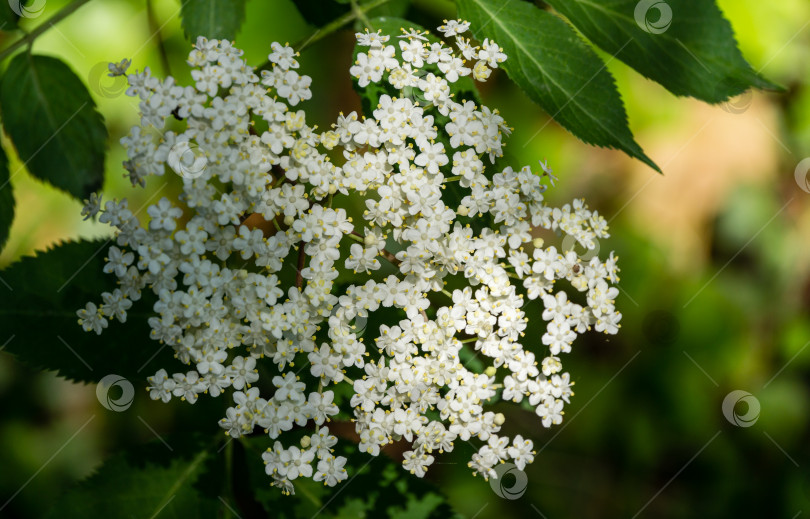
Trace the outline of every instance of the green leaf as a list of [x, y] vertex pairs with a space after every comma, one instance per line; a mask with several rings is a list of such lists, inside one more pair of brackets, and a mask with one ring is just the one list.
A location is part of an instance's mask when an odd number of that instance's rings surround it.
[[330, 0], [292, 0], [301, 15], [308, 23], [317, 27], [323, 26], [342, 15], [350, 11], [350, 6], [346, 3]]
[[1, 147], [0, 150], [0, 249], [1, 251], [9, 235], [10, 228], [14, 217], [14, 212], [15, 202], [9, 174], [7, 156]]
[[211, 39], [223, 39], [234, 40], [244, 20], [246, 0], [186, 0], [182, 5], [181, 11], [182, 25], [187, 38], [193, 42], [199, 35]]
[[51, 506], [48, 518], [63, 519], [98, 517], [102, 518], [131, 517], [142, 519], [189, 519], [216, 518], [222, 505], [215, 495], [204, 493], [195, 487], [204, 470], [206, 460], [213, 458], [215, 454], [184, 437], [170, 442], [175, 450], [171, 453], [162, 442], [139, 447], [112, 457], [101, 466], [97, 472], [63, 495]]
[[0, 340], [6, 344], [5, 350], [34, 367], [55, 371], [68, 379], [83, 382], [96, 382], [107, 375], [116, 374], [135, 381], [144, 380], [160, 366], [170, 365], [172, 361], [171, 348], [165, 348], [149, 338], [150, 329], [146, 320], [151, 314], [152, 300], [146, 290], [142, 300], [135, 302], [129, 312], [126, 324], [113, 320], [100, 336], [79, 327], [76, 311], [91, 301], [100, 305], [102, 291], [113, 291], [117, 287], [114, 275], [102, 273], [104, 258], [112, 241], [66, 242], [34, 257], [26, 257], [0, 272], [4, 284], [0, 283], [0, 328], [4, 335]]
[[757, 88], [780, 89], [752, 69], [738, 49], [732, 28], [713, 0], [641, 0], [546, 0], [557, 10], [564, 15], [588, 38], [607, 52], [628, 64], [645, 76], [658, 82], [676, 95], [690, 96], [712, 103], [722, 102], [752, 86]]
[[560, 124], [584, 142], [604, 147], [620, 149], [629, 155], [639, 159], [655, 169], [661, 171], [635, 141], [628, 125], [624, 106], [612, 76], [602, 61], [563, 20], [528, 3], [512, 0], [507, 4], [500, 0], [457, 0], [459, 16], [471, 22], [474, 34], [480, 41], [487, 37], [501, 45], [509, 58], [502, 65], [507, 73], [525, 92]]
[[59, 59], [22, 52], [12, 60], [0, 84], [0, 106], [4, 127], [16, 148], [20, 158], [34, 176], [46, 181], [80, 199], [99, 189], [103, 183], [104, 161], [107, 132], [102, 116], [96, 111], [94, 102], [81, 80]]
[[[370, 10], [366, 13], [368, 18], [371, 19], [381, 17], [404, 17], [408, 11], [410, 4], [410, 0], [392, 0], [380, 6]], [[367, 0], [360, 2], [360, 5], [371, 3], [372, 0]], [[379, 29], [380, 28], [374, 25], [374, 30]]]
[[0, 32], [10, 32], [18, 29], [18, 23], [20, 16], [12, 10], [10, 2], [0, 2]]

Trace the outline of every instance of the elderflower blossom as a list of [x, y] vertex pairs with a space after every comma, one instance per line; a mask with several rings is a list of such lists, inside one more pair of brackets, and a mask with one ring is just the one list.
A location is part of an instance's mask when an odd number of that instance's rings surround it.
[[[150, 338], [172, 347], [177, 361], [148, 378], [150, 398], [164, 401], [179, 398], [193, 404], [202, 393], [234, 400], [219, 424], [234, 439], [261, 430], [276, 442], [262, 456], [272, 483], [291, 494], [296, 478], [312, 478], [331, 487], [347, 479], [346, 458], [335, 452], [337, 441], [329, 426], [331, 419], [352, 419], [361, 450], [375, 456], [394, 441], [408, 442], [402, 466], [422, 478], [440, 453], [452, 451], [458, 441], [482, 441], [468, 466], [489, 479], [500, 462], [511, 461], [521, 469], [534, 460], [532, 440], [500, 434], [505, 418], [485, 407], [499, 399], [531, 405], [544, 428], [561, 423], [574, 384], [563, 370], [560, 354], [570, 352], [577, 335], [591, 329], [615, 335], [621, 316], [615, 309], [617, 258], [582, 260], [575, 252], [544, 245], [538, 231], [569, 235], [588, 250], [608, 234], [605, 220], [579, 200], [556, 208], [545, 203], [540, 176], [529, 168], [492, 170], [510, 131], [502, 117], [453, 84], [466, 76], [482, 81], [507, 57], [490, 39], [477, 48], [461, 36], [470, 24], [453, 20], [439, 28], [447, 38], [454, 37], [458, 53], [444, 42], [412, 30], [390, 44], [390, 34], [357, 33], [358, 45], [366, 47], [349, 71], [361, 88], [375, 82], [383, 92], [371, 114], [341, 114], [329, 130], [318, 131], [295, 106], [310, 97], [310, 78], [297, 74], [296, 52], [273, 42], [270, 68], [258, 76], [231, 42], [199, 38], [189, 56], [194, 86], [178, 86], [172, 78], [156, 79], [148, 68], [128, 76], [129, 95], [139, 98], [142, 121], [121, 141], [129, 153], [125, 166], [133, 186], [169, 168], [184, 177], [179, 206], [164, 198], [148, 208], [149, 224], [142, 227], [125, 201], [107, 201], [99, 218], [118, 230], [103, 270], [118, 277], [120, 288], [77, 311], [82, 328], [100, 334], [112, 318], [125, 322], [128, 310], [148, 289], [155, 297]], [[529, 319], [545, 325], [543, 336], [525, 335]], [[477, 356], [485, 368], [472, 371], [461, 359]], [[169, 117], [186, 121], [180, 134], [165, 124]], [[349, 394], [330, 388], [348, 384]], [[84, 212], [94, 215], [94, 197]], [[305, 425], [316, 429], [300, 438]], [[541, 162], [544, 176], [552, 171]]]

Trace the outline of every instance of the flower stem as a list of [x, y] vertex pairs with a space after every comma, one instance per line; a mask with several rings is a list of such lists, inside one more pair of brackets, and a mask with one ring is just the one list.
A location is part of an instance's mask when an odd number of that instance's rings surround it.
[[370, 22], [364, 11], [361, 10], [356, 0], [351, 0], [351, 5], [352, 11], [356, 16], [370, 31], [374, 31], [374, 27]]
[[[391, 1], [392, 0], [373, 0], [373, 1], [357, 6], [357, 10], [353, 9], [318, 29], [307, 38], [294, 44], [293, 48], [300, 52], [309, 46], [341, 28], [345, 25], [357, 19], [359, 14], [365, 15], [366, 13]], [[258, 71], [271, 69], [271, 63], [267, 61], [255, 69]]]
[[381, 249], [381, 255], [387, 260], [394, 265], [398, 267], [401, 263], [401, 261], [395, 257], [396, 256], [386, 249]]
[[[391, 263], [396, 266], [400, 266], [401, 262], [395, 255], [386, 249], [382, 248], [384, 249], [380, 249], [380, 255], [382, 256]], [[365, 245], [365, 239], [362, 235], [355, 231], [352, 231], [348, 236], [353, 239]]]
[[171, 75], [170, 65], [161, 30], [161, 26], [159, 25], [154, 12], [153, 0], [147, 0], [146, 4], [147, 10], [147, 16], [150, 32], [157, 37], [157, 45], [161, 64], [165, 75]]
[[51, 28], [57, 23], [65, 18], [74, 12], [83, 5], [91, 0], [76, 0], [63, 8], [46, 21], [42, 23], [32, 31], [9, 46], [0, 53], [0, 61], [5, 59], [20, 47], [24, 45], [31, 45], [34, 40]]
[[299, 245], [299, 251], [297, 267], [296, 280], [296, 286], [300, 291], [303, 285], [303, 278], [302, 271], [305, 266], [306, 257], [305, 248], [306, 244], [302, 241]]

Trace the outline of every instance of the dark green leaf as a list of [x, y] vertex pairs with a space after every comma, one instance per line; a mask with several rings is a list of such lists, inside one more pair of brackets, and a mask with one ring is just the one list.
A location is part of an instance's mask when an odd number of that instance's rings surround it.
[[10, 32], [18, 29], [17, 25], [20, 17], [11, 7], [11, 2], [0, 2], [0, 32]]
[[293, 0], [293, 2], [302, 16], [308, 23], [317, 27], [323, 26], [342, 15], [350, 11], [350, 6], [346, 3], [330, 0]]
[[158, 366], [170, 365], [172, 357], [168, 350], [149, 338], [150, 329], [147, 322], [152, 302], [145, 291], [143, 300], [135, 302], [129, 312], [126, 324], [112, 321], [102, 335], [84, 331], [78, 324], [77, 310], [84, 307], [86, 302], [102, 303], [101, 292], [114, 290], [117, 286], [113, 275], [101, 273], [111, 241], [85, 241], [61, 244], [34, 257], [26, 257], [0, 272], [4, 284], [0, 283], [0, 328], [4, 334], [0, 341], [6, 342], [5, 350], [17, 356], [23, 361], [37, 368], [52, 370], [69, 379], [84, 382], [95, 382], [109, 374], [116, 374], [135, 381], [143, 380], [155, 372]]
[[103, 182], [104, 160], [107, 132], [102, 116], [96, 111], [94, 102], [81, 80], [60, 59], [23, 53], [17, 55], [10, 64], [0, 84], [0, 105], [4, 127], [15, 146], [20, 158], [32, 174], [81, 199], [100, 188]]
[[181, 15], [183, 28], [187, 37], [190, 41], [195, 41], [198, 36], [203, 36], [210, 39], [223, 39], [234, 40], [245, 18], [245, 8], [246, 0], [186, 0], [182, 5]]
[[[367, 17], [371, 19], [379, 17], [404, 17], [410, 6], [410, 0], [392, 0], [367, 12]], [[367, 0], [359, 4], [366, 4], [371, 2], [373, 0]], [[374, 30], [379, 29], [380, 28], [374, 25]]]
[[[172, 453], [161, 443], [141, 447], [116, 455], [105, 462], [96, 473], [65, 494], [53, 504], [47, 517], [62, 519], [98, 517], [103, 518], [125, 517], [159, 519], [198, 519], [219, 517], [219, 510], [224, 507], [215, 495], [200, 492], [196, 487], [207, 460], [216, 456], [212, 450], [197, 447], [186, 438], [170, 442], [175, 449]], [[196, 448], [184, 448], [184, 442]]]
[[745, 60], [737, 47], [732, 28], [713, 0], [602, 0], [546, 0], [557, 10], [564, 15], [588, 38], [607, 52], [630, 65], [645, 76], [658, 82], [676, 95], [690, 96], [712, 103], [722, 102], [750, 87], [773, 89], [780, 88], [756, 73]]
[[15, 202], [12, 187], [10, 183], [10, 176], [8, 168], [8, 161], [5, 152], [0, 147], [0, 251], [8, 238], [11, 224], [13, 220]]
[[490, 38], [503, 47], [508, 59], [502, 66], [509, 76], [537, 103], [559, 123], [585, 142], [599, 146], [619, 149], [661, 171], [635, 141], [628, 125], [624, 106], [612, 76], [602, 61], [563, 20], [528, 3], [512, 0], [507, 4], [500, 0], [457, 0], [459, 16], [471, 22], [473, 32], [479, 40]]
[[[292, 0], [303, 17], [308, 23], [317, 27], [322, 27], [349, 13], [351, 9], [350, 0]], [[403, 16], [407, 11], [411, 0], [391, 0], [379, 6], [365, 12], [365, 16], [369, 19], [384, 16]], [[377, 0], [367, 0], [358, 2], [358, 6], [362, 8], [364, 4], [369, 4]], [[355, 30], [362, 30], [362, 21], [355, 20]]]

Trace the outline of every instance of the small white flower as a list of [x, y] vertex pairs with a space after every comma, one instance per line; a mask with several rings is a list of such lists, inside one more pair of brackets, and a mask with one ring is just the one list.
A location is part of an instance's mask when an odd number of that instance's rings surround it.
[[[543, 177], [556, 181], [545, 161], [538, 176], [529, 169], [494, 168], [511, 130], [498, 112], [456, 92], [453, 83], [467, 74], [482, 82], [507, 58], [500, 47], [487, 39], [479, 47], [464, 37], [470, 23], [452, 19], [438, 29], [451, 41], [426, 43], [425, 33], [405, 30], [394, 46], [382, 31], [357, 33], [358, 45], [365, 47], [349, 70], [360, 88], [385, 89], [369, 112], [341, 114], [322, 130], [308, 122], [306, 112], [290, 108], [311, 97], [311, 79], [298, 73], [297, 53], [289, 46], [273, 43], [268, 58], [274, 66], [258, 74], [231, 41], [199, 38], [188, 57], [193, 82], [187, 86], [153, 76], [149, 68], [129, 75], [129, 95], [138, 97], [142, 120], [121, 141], [127, 153], [125, 168], [134, 185], [171, 168], [181, 176], [183, 190], [175, 206], [166, 197], [147, 208], [148, 224], [142, 225], [125, 200], [105, 202], [92, 194], [81, 213], [113, 227], [115, 243], [107, 250], [103, 271], [115, 276], [119, 286], [76, 312], [83, 330], [100, 334], [112, 319], [130, 321], [134, 307], [151, 299], [150, 338], [171, 348], [177, 372], [169, 374], [168, 364], [148, 379], [150, 398], [169, 402], [173, 396], [193, 405], [198, 399], [228, 394], [233, 400], [218, 424], [230, 438], [263, 433], [275, 442], [262, 456], [270, 483], [291, 495], [299, 478], [311, 478], [331, 487], [349, 478], [337, 439], [324, 424], [338, 417], [352, 422], [362, 452], [378, 456], [389, 443], [405, 439], [412, 446], [403, 456], [403, 468], [421, 478], [440, 455], [454, 450], [458, 441], [479, 444], [467, 465], [485, 478], [497, 477], [496, 465], [511, 460], [522, 471], [534, 458], [532, 440], [501, 434], [507, 417], [489, 409], [499, 390], [503, 400], [531, 404], [544, 428], [561, 423], [574, 386], [559, 357], [584, 332], [618, 333], [622, 316], [616, 309], [617, 258], [583, 260], [573, 250], [560, 253], [537, 236], [569, 235], [588, 249], [607, 236], [607, 221], [580, 200], [556, 208], [544, 199]], [[536, 358], [537, 337], [526, 336], [529, 320], [545, 320], [546, 330], [539, 340], [549, 350]], [[465, 363], [475, 355], [487, 366], [480, 374]]]
[[285, 44], [283, 46], [276, 42], [271, 43], [271, 45], [273, 52], [268, 55], [268, 60], [283, 69], [286, 70], [299, 67], [299, 65], [295, 58], [297, 54], [294, 49]]
[[122, 76], [125, 75], [127, 70], [131, 64], [131, 60], [127, 59], [123, 59], [117, 63], [112, 62], [108, 64], [109, 76], [112, 77]]
[[81, 215], [84, 216], [83, 220], [87, 220], [96, 216], [99, 212], [101, 204], [102, 199], [102, 195], [98, 195], [96, 192], [90, 194], [88, 199], [84, 200]]

